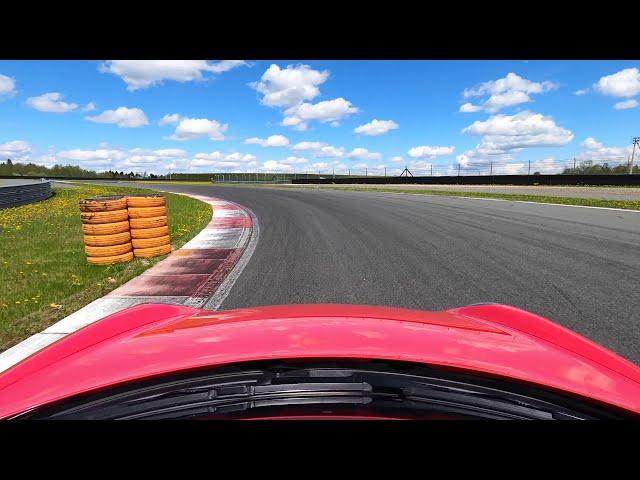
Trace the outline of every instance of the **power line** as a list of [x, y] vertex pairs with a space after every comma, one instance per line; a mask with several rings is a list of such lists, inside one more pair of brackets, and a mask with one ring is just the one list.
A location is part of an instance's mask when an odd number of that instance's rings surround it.
[[640, 137], [633, 137], [632, 140], [633, 147], [632, 151], [631, 160], [629, 164], [629, 174], [633, 174], [633, 165], [635, 152], [636, 146], [640, 146]]

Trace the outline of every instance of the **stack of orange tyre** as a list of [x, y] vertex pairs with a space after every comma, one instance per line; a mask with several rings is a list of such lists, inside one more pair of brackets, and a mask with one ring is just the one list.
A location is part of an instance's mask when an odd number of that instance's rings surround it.
[[170, 238], [167, 220], [167, 212], [164, 197], [159, 195], [137, 196], [127, 196], [128, 213], [134, 256], [139, 257], [148, 258], [167, 254], [171, 252]]
[[129, 228], [129, 221], [126, 196], [99, 196], [80, 201], [80, 206], [82, 225], [84, 236], [85, 251], [87, 255], [87, 261], [92, 264], [103, 265], [131, 261], [133, 257], [131, 238]]

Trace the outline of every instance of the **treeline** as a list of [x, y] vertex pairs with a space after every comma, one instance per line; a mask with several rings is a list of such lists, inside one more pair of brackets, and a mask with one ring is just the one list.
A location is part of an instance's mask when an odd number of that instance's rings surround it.
[[[583, 161], [574, 168], [565, 168], [562, 174], [598, 175], [615, 174], [629, 174], [629, 165], [619, 164], [612, 166], [605, 162], [601, 164], [595, 163], [590, 160], [587, 161]], [[634, 165], [632, 173], [636, 174], [640, 173], [640, 168], [638, 165]]]
[[0, 176], [30, 176], [53, 177], [70, 177], [93, 178], [118, 179], [140, 179], [145, 178], [156, 179], [162, 177], [152, 174], [149, 175], [131, 172], [127, 173], [123, 171], [112, 171], [98, 172], [91, 170], [87, 170], [75, 165], [56, 165], [49, 167], [32, 163], [26, 163], [13, 162], [10, 158], [5, 161], [0, 163]]

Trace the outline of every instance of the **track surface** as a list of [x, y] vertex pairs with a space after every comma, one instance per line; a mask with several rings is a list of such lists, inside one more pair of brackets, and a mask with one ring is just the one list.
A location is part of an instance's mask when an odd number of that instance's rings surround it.
[[367, 192], [172, 185], [153, 185], [160, 190], [211, 195], [236, 202], [253, 210], [260, 222], [260, 238], [255, 252], [221, 307], [225, 309], [272, 304], [309, 303], [356, 303], [436, 310], [480, 302], [506, 303], [540, 314], [609, 348], [640, 365], [640, 213], [619, 211], [460, 198]]
[[[369, 184], [365, 185], [359, 184], [344, 185], [345, 189], [354, 187], [372, 189], [378, 188], [404, 190], [432, 190], [462, 192], [479, 192], [509, 194], [516, 194], [596, 199], [621, 200], [640, 200], [640, 187], [613, 187], [547, 186], [522, 186], [500, 185], [434, 185], [426, 184], [419, 185], [411, 184]], [[295, 185], [287, 185], [287, 188], [304, 188], [309, 186]], [[337, 189], [343, 186], [338, 184], [331, 187]]]

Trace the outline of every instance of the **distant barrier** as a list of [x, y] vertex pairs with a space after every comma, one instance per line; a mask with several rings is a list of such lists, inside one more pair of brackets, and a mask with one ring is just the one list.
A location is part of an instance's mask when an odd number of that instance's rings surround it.
[[312, 179], [308, 178], [291, 180], [295, 184], [429, 184], [440, 185], [444, 184], [475, 185], [577, 185], [603, 186], [607, 185], [622, 186], [640, 186], [640, 175], [571, 175], [555, 174], [553, 175], [514, 175], [472, 176], [427, 176], [405, 177], [348, 177]]
[[51, 183], [47, 181], [45, 182], [17, 185], [0, 186], [0, 209], [14, 207], [23, 205], [47, 199], [52, 196]]

